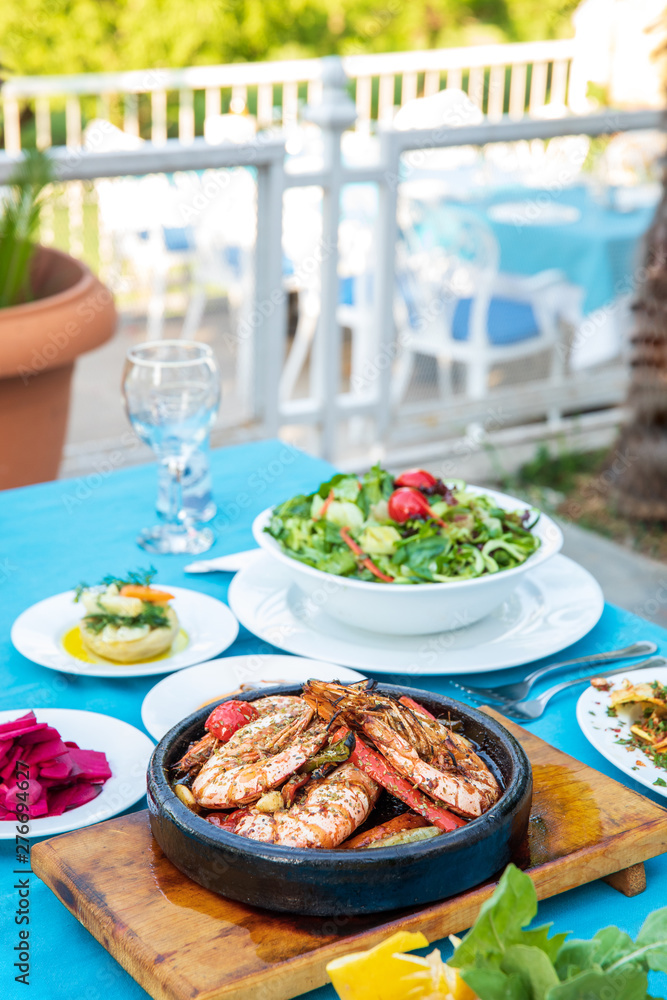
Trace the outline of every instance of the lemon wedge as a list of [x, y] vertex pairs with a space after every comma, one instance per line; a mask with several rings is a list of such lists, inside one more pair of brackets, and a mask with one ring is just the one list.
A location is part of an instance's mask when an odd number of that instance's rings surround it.
[[425, 958], [404, 954], [403, 952], [427, 946], [429, 942], [421, 932], [399, 932], [368, 951], [353, 953], [334, 960], [327, 965], [327, 971], [341, 1000], [428, 1000], [474, 1000], [475, 995], [460, 977], [457, 970], [446, 966], [437, 950]]

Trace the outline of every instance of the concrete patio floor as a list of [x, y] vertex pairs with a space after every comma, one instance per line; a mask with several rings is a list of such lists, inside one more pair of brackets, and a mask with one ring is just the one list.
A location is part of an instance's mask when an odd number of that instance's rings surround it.
[[574, 524], [559, 521], [565, 537], [565, 542], [562, 552], [589, 570], [601, 585], [606, 601], [630, 611], [663, 627], [667, 627], [667, 566], [628, 549], [598, 534], [583, 529]]

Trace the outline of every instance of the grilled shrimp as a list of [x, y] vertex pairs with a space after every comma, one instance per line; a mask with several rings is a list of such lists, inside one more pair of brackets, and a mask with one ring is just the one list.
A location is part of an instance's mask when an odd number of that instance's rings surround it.
[[349, 761], [340, 765], [327, 777], [315, 783], [303, 800], [286, 811], [281, 810], [272, 814], [251, 810], [239, 817], [234, 829], [236, 834], [268, 843], [301, 848], [336, 848], [368, 817], [379, 795], [379, 786]]
[[[233, 793], [231, 784], [224, 779], [225, 773], [234, 770], [239, 781], [236, 789], [242, 794], [242, 801], [249, 801], [248, 797], [253, 781], [261, 785], [264, 778], [269, 779], [269, 772], [261, 772], [267, 758], [274, 757], [290, 746], [308, 727], [315, 712], [301, 697], [287, 696], [276, 696], [263, 699], [259, 699], [254, 703], [261, 716], [235, 732], [226, 744], [222, 745], [210, 756], [201, 769], [192, 786], [192, 791], [198, 803], [207, 807], [220, 806], [216, 789], [221, 788], [221, 796], [226, 802]], [[308, 755], [296, 753], [289, 758], [293, 764], [278, 777], [275, 784], [284, 780], [306, 760]], [[257, 770], [254, 778], [250, 770], [242, 771], [242, 765], [256, 766]], [[326, 734], [322, 727], [321, 742], [309, 752], [314, 752], [325, 742]], [[284, 757], [277, 767], [287, 768], [288, 760]], [[233, 806], [236, 800], [232, 799], [227, 807]], [[256, 797], [263, 793], [259, 790]]]
[[323, 746], [327, 739], [327, 727], [321, 723], [316, 723], [303, 733], [285, 749], [270, 757], [251, 763], [242, 764], [214, 773], [204, 768], [193, 784], [193, 793], [198, 804], [207, 809], [225, 809], [255, 801], [262, 795], [281, 784]]
[[[216, 732], [208, 731], [201, 739], [190, 745], [185, 755], [174, 765], [174, 769], [181, 774], [189, 773], [196, 774], [215, 751], [222, 747], [228, 748], [231, 744], [232, 749], [239, 745], [239, 741], [233, 742], [237, 733], [248, 730], [246, 725], [237, 729], [229, 739], [225, 740], [220, 739]], [[270, 696], [246, 703], [253, 708], [254, 720], [275, 714], [276, 720], [283, 715], [298, 714], [303, 711], [303, 701], [299, 698], [288, 696]], [[206, 721], [207, 730], [211, 720], [222, 707], [231, 703], [227, 702], [211, 713]], [[245, 737], [240, 737], [240, 743], [245, 742]]]
[[376, 694], [365, 685], [357, 684], [348, 686], [312, 680], [304, 687], [304, 696], [325, 720], [337, 715], [351, 727], [362, 731], [396, 770], [431, 797], [444, 803], [453, 811], [466, 818], [475, 818], [488, 810], [499, 798], [500, 788], [489, 768], [474, 750], [470, 742], [440, 722], [388, 696]]

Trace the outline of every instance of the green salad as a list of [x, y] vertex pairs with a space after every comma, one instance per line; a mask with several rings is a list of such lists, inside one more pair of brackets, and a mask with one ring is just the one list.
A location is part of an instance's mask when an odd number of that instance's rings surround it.
[[461, 480], [444, 482], [422, 469], [411, 469], [395, 477], [377, 465], [361, 477], [339, 473], [312, 494], [296, 496], [275, 507], [266, 530], [280, 545], [286, 554], [321, 571], [366, 581], [411, 584], [445, 582], [492, 574], [518, 566], [539, 549], [540, 541], [532, 531], [540, 513], [533, 510], [508, 511], [498, 507], [493, 497], [471, 492]]

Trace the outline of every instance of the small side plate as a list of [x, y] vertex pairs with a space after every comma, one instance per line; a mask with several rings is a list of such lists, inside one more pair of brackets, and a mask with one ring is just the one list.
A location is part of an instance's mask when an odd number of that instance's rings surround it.
[[[154, 745], [148, 737], [130, 724], [110, 716], [82, 710], [32, 708], [39, 722], [45, 722], [57, 729], [64, 741], [74, 741], [83, 749], [102, 751], [106, 754], [112, 774], [96, 798], [59, 816], [37, 818], [29, 822], [30, 831], [26, 836], [30, 838], [56, 835], [91, 825], [113, 817], [138, 802], [146, 792], [146, 770]], [[0, 839], [14, 839], [17, 833], [17, 822], [9, 820], [0, 821]], [[31, 711], [30, 706], [0, 712], [0, 723], [11, 721]]]
[[[577, 721], [584, 735], [595, 749], [599, 751], [607, 760], [624, 773], [657, 794], [667, 797], [667, 785], [655, 785], [656, 780], [667, 782], [667, 769], [656, 766], [640, 749], [618, 742], [630, 737], [630, 727], [640, 712], [638, 705], [620, 709], [616, 717], [611, 717], [607, 714], [611, 704], [610, 692], [600, 691], [589, 685], [582, 693], [577, 704]], [[667, 666], [635, 671], [627, 678], [634, 684], [657, 681], [667, 686]], [[618, 687], [625, 677], [623, 670], [619, 669], [619, 673], [607, 679], [613, 688]]]
[[218, 700], [240, 689], [248, 689], [304, 682], [311, 678], [327, 681], [336, 680], [347, 683], [365, 679], [364, 675], [353, 670], [322, 661], [287, 655], [256, 654], [218, 658], [174, 674], [158, 682], [147, 694], [142, 705], [142, 720], [146, 730], [159, 741], [173, 726], [208, 702]]
[[169, 586], [165, 582], [164, 587], [175, 596], [172, 605], [187, 636], [187, 645], [180, 651], [152, 661], [124, 664], [103, 661], [91, 663], [78, 659], [66, 651], [62, 644], [63, 637], [74, 627], [85, 612], [82, 606], [74, 603], [74, 591], [68, 591], [46, 599], [31, 606], [16, 619], [11, 631], [11, 639], [17, 650], [28, 659], [47, 668], [71, 674], [118, 678], [163, 674], [194, 665], [218, 655], [233, 643], [238, 633], [238, 622], [228, 607], [213, 597], [189, 589]]

